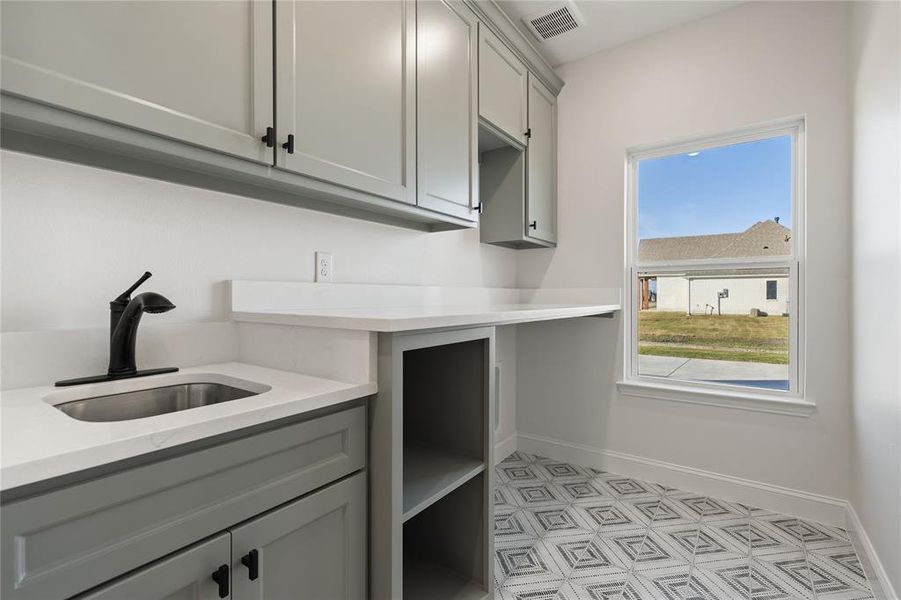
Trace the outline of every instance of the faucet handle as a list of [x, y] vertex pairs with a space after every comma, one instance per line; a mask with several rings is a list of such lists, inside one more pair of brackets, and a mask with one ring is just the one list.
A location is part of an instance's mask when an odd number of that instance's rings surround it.
[[148, 279], [152, 276], [152, 273], [146, 270], [145, 273], [131, 286], [114, 300], [113, 302], [120, 303], [127, 303], [129, 300], [132, 293], [133, 292]]

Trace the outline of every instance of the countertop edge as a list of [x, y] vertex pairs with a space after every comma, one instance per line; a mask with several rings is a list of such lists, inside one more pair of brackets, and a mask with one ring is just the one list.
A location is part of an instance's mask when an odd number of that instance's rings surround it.
[[[0, 491], [5, 497], [19, 489], [39, 484], [46, 481], [100, 468], [162, 451], [282, 420], [314, 413], [377, 393], [376, 382], [356, 383], [333, 381], [342, 387], [273, 404], [254, 407], [236, 414], [221, 415], [201, 422], [190, 422], [160, 431], [149, 431], [145, 434], [108, 441], [94, 446], [78, 448], [67, 452], [0, 467]], [[192, 367], [190, 370], [205, 370], [214, 372], [223, 365]], [[278, 370], [239, 363], [226, 363], [224, 365], [238, 365], [273, 371]], [[298, 373], [280, 372], [290, 376], [309, 377]]]
[[369, 315], [341, 315], [298, 311], [233, 311], [230, 318], [236, 322], [288, 325], [390, 333], [431, 329], [494, 325], [504, 325], [573, 318], [607, 315], [621, 310], [621, 305], [617, 304], [601, 305], [581, 305], [556, 307], [540, 306], [524, 309], [494, 310], [488, 307], [482, 312], [468, 312], [456, 314], [433, 315], [395, 316], [380, 317]]

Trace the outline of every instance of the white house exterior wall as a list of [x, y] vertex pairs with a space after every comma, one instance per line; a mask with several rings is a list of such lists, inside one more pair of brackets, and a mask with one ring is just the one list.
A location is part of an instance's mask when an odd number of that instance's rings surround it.
[[658, 311], [688, 311], [688, 279], [681, 276], [657, 277], [657, 301], [656, 305]]
[[[681, 276], [658, 276], [657, 281], [657, 311], [682, 311], [698, 314], [717, 312], [717, 294], [724, 289], [729, 289], [729, 297], [721, 300], [721, 314], [749, 314], [751, 309], [756, 308], [773, 315], [787, 313], [789, 293], [787, 277], [723, 278], [689, 278]], [[777, 296], [775, 300], [766, 300], [766, 281], [777, 281]]]

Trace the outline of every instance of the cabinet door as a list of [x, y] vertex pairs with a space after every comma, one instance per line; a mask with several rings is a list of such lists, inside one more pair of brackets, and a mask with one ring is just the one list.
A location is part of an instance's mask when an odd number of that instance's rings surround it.
[[[415, 201], [415, 6], [411, 0], [387, 0], [381, 1], [279, 0], [276, 4], [277, 55], [277, 119], [278, 139], [276, 165], [283, 169], [379, 196], [411, 203]], [[285, 147], [289, 135], [293, 137], [293, 148]]]
[[[359, 600], [365, 597], [366, 565], [366, 501], [365, 474], [359, 474], [250, 521], [232, 530], [232, 561], [234, 596], [237, 600], [299, 598], [338, 600]], [[251, 551], [255, 551], [256, 573], [251, 573]]]
[[557, 242], [556, 190], [557, 186], [556, 141], [557, 118], [556, 97], [539, 81], [530, 74], [528, 89], [528, 124], [531, 134], [527, 148], [526, 223], [526, 237], [536, 238], [548, 242]]
[[213, 573], [230, 562], [230, 536], [226, 533], [215, 537], [147, 566], [84, 595], [78, 596], [78, 600], [211, 600], [231, 597], [229, 593], [230, 583], [228, 570], [223, 573], [227, 583], [221, 589], [224, 594], [220, 594], [220, 585], [213, 580]]
[[479, 27], [479, 114], [482, 119], [520, 143], [524, 146], [526, 142], [525, 132], [527, 128], [526, 107], [528, 70], [522, 62], [482, 23]]
[[430, 0], [417, 3], [417, 139], [418, 205], [446, 214], [466, 218], [473, 218], [478, 191], [476, 178], [478, 157], [477, 122], [477, 21], [474, 14], [462, 3], [439, 0]]
[[245, 158], [271, 163], [274, 154], [260, 139], [272, 122], [272, 6], [268, 2], [220, 0], [201, 2], [180, 0], [99, 2], [79, 0], [35, 2], [14, 0], [2, 2], [2, 90], [77, 112]]

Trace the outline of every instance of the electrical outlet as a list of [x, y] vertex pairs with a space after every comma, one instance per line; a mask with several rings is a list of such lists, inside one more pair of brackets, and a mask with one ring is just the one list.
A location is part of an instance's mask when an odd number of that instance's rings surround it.
[[315, 254], [315, 282], [331, 282], [333, 275], [333, 255], [330, 253], [317, 251]]

